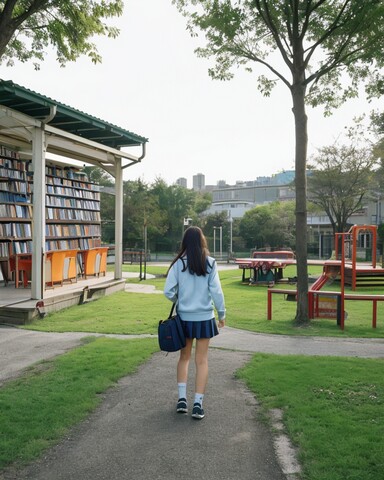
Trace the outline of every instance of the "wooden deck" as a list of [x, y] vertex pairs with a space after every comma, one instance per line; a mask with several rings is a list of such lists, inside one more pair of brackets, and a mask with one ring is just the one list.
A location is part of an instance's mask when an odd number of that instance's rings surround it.
[[106, 276], [83, 279], [78, 279], [77, 282], [67, 283], [62, 286], [58, 286], [53, 288], [47, 288], [44, 293], [44, 299], [31, 299], [31, 288], [16, 288], [13, 282], [6, 286], [0, 281], [0, 323], [19, 324], [24, 324], [45, 313], [56, 311], [75, 305], [81, 304], [85, 302], [125, 289], [125, 279], [121, 279], [115, 280], [112, 272], [107, 272]]

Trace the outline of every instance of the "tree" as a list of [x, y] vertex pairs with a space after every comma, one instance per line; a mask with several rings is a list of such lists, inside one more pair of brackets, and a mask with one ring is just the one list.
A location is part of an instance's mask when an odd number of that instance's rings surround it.
[[169, 187], [163, 179], [158, 178], [152, 186], [151, 193], [156, 199], [157, 204], [161, 213], [165, 216], [166, 230], [167, 235], [161, 238], [162, 244], [158, 246], [164, 251], [170, 251], [174, 252], [178, 250], [182, 237], [184, 225], [184, 218], [192, 217], [193, 209], [196, 193], [178, 185], [170, 185]]
[[373, 148], [373, 152], [374, 156], [379, 160], [380, 166], [377, 173], [378, 173], [377, 179], [380, 186], [380, 191], [384, 193], [384, 112], [372, 112], [371, 119], [371, 128], [376, 137], [376, 141]]
[[223, 254], [229, 252], [229, 227], [228, 216], [227, 211], [222, 211], [207, 215], [200, 218], [198, 224], [202, 229], [204, 233], [207, 238], [208, 243], [211, 253], [217, 252], [215, 253], [218, 254], [220, 250], [220, 230], [221, 232], [221, 248]]
[[123, 0], [108, 1], [102, 0], [77, 0], [73, 1], [65, 0], [1, 0], [0, 5], [0, 62], [5, 61], [11, 66], [16, 59], [23, 62], [34, 60], [35, 68], [39, 69], [39, 63], [44, 60], [46, 48], [50, 45], [56, 49], [57, 58], [60, 64], [64, 65], [67, 61], [75, 61], [80, 55], [87, 54], [94, 63], [100, 62], [101, 58], [92, 39], [95, 35], [106, 35], [114, 39], [119, 33], [118, 29], [105, 23], [105, 20], [115, 16], [121, 16], [123, 9]]
[[[270, 76], [259, 75], [258, 87], [264, 95], [269, 95], [273, 87], [279, 80], [287, 87], [291, 96], [295, 127], [295, 132], [296, 244], [298, 283], [298, 296], [296, 318], [298, 324], [308, 323], [308, 298], [306, 172], [308, 135], [306, 109], [308, 104], [315, 106], [323, 103], [327, 112], [350, 97], [356, 96], [359, 83], [380, 76], [379, 69], [383, 66], [382, 48], [384, 37], [384, 6], [382, 1], [374, 0], [199, 0], [172, 0], [187, 18], [189, 31], [195, 36], [199, 30], [204, 33], [206, 46], [197, 49], [198, 55], [216, 60], [209, 72], [213, 78], [224, 80], [234, 77], [233, 68], [244, 67], [251, 71], [252, 63], [264, 67]], [[373, 96], [383, 84], [371, 81], [369, 93]]]
[[320, 149], [318, 155], [314, 158], [315, 166], [308, 177], [308, 199], [327, 214], [333, 229], [333, 234], [348, 231], [348, 220], [351, 215], [359, 211], [363, 206], [363, 201], [374, 187], [375, 183], [375, 173], [373, 169], [377, 163], [369, 148], [357, 148], [353, 145], [345, 146], [334, 145]]
[[194, 210], [198, 215], [203, 213], [212, 203], [212, 196], [211, 192], [196, 192], [196, 197], [194, 206]]
[[240, 234], [244, 239], [248, 248], [255, 248], [260, 249], [268, 246], [272, 248], [292, 248], [294, 245], [294, 224], [295, 220], [294, 209], [294, 202], [275, 202], [265, 205], [258, 206], [246, 212], [240, 222], [239, 228]]
[[167, 231], [167, 215], [159, 206], [156, 196], [152, 194], [152, 189], [145, 183], [139, 179], [135, 181], [125, 181], [123, 187], [124, 198], [123, 209], [123, 241], [125, 247], [137, 249], [144, 248], [144, 224], [148, 225], [147, 226], [148, 243], [150, 251], [157, 247], [158, 238], [163, 238]]

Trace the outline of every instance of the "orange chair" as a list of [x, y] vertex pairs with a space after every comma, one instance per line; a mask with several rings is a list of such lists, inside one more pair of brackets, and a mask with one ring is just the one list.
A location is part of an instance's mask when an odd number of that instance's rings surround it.
[[72, 280], [77, 281], [77, 256], [78, 250], [65, 250], [64, 269], [63, 276], [63, 280], [72, 282]]
[[15, 282], [15, 288], [18, 288], [21, 281], [22, 281], [24, 288], [28, 288], [28, 281], [31, 274], [32, 266], [32, 254], [18, 254], [10, 256], [9, 261], [9, 267], [11, 274], [14, 274]]
[[96, 257], [98, 253], [98, 248], [93, 248], [95, 249], [90, 249], [85, 251], [84, 256], [84, 277], [86, 278], [91, 275], [95, 275], [97, 274], [96, 269]]
[[85, 251], [84, 256], [84, 274], [85, 278], [91, 275], [99, 276], [101, 274], [106, 275], [107, 259], [107, 255], [108, 247], [97, 247]]
[[99, 248], [100, 262], [98, 273], [99, 275], [102, 274], [105, 276], [106, 275], [107, 263], [107, 257], [108, 247], [101, 247], [103, 248]]
[[59, 250], [55, 251], [47, 252], [46, 263], [46, 285], [49, 286], [54, 287], [54, 284], [59, 283], [62, 287], [64, 278], [64, 262], [66, 255], [66, 251]]

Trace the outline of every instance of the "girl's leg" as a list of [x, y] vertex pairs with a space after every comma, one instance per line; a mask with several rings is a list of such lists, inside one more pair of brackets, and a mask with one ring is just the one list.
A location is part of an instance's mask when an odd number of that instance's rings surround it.
[[188, 369], [191, 356], [192, 347], [193, 339], [187, 338], [186, 341], [186, 346], [180, 350], [180, 355], [177, 367], [177, 383], [187, 383], [188, 375]]
[[200, 339], [196, 339], [196, 350], [195, 354], [196, 374], [195, 392], [200, 394], [204, 394], [206, 386], [208, 379], [208, 350], [210, 339], [208, 338], [202, 338]]
[[192, 347], [193, 339], [186, 338], [186, 346], [180, 351], [180, 355], [177, 367], [178, 398], [177, 407], [177, 413], [187, 413], [188, 410], [186, 397], [187, 395], [187, 388], [188, 370]]

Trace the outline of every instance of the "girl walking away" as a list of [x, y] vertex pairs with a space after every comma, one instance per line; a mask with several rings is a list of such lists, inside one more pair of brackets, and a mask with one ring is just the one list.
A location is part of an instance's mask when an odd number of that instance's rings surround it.
[[177, 312], [181, 318], [186, 337], [186, 346], [181, 350], [177, 366], [178, 399], [177, 406], [177, 413], [188, 413], [186, 394], [189, 364], [191, 357], [193, 340], [196, 339], [195, 352], [196, 375], [195, 382], [195, 394], [192, 417], [199, 420], [204, 418], [203, 402], [208, 376], [208, 350], [210, 339], [219, 333], [214, 314], [214, 306], [218, 315], [218, 325], [221, 329], [225, 324], [225, 302], [215, 260], [209, 256], [206, 239], [200, 228], [192, 226], [185, 231], [180, 250], [170, 266], [165, 284], [164, 293], [167, 298], [176, 304]]

